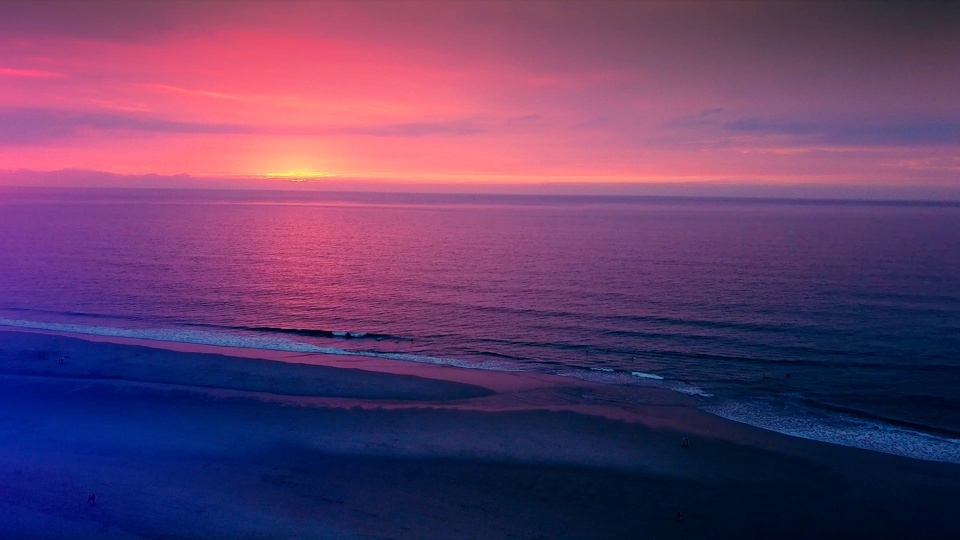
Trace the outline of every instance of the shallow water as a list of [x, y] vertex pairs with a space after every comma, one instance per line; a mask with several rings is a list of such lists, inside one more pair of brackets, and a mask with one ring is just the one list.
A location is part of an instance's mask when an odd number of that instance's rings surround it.
[[920, 457], [960, 462], [960, 233], [960, 207], [953, 205], [837, 203], [683, 199], [115, 190], [50, 190], [2, 188], [0, 196], [0, 324], [169, 340], [286, 350], [341, 352], [490, 369], [548, 372], [611, 383], [660, 386], [700, 396], [705, 410], [793, 434]]

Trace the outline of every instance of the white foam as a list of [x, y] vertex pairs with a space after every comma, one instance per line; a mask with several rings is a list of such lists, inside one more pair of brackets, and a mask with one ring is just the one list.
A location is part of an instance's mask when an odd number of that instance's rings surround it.
[[708, 397], [714, 397], [714, 394], [707, 392], [701, 388], [689, 382], [677, 381], [668, 381], [667, 388], [680, 393], [693, 396]]
[[689, 382], [668, 380], [659, 375], [641, 372], [617, 372], [613, 370], [593, 368], [588, 371], [564, 371], [556, 374], [560, 376], [575, 378], [584, 381], [605, 384], [614, 384], [652, 387], [665, 389], [692, 396], [707, 397], [713, 397], [713, 394], [707, 392], [701, 388]]
[[556, 373], [558, 376], [573, 378], [584, 381], [589, 382], [605, 384], [630, 384], [633, 382], [630, 376], [623, 372], [608, 371], [602, 370], [579, 370], [575, 371], [563, 371]]
[[[275, 336], [270, 337], [180, 329], [138, 329], [62, 323], [55, 323], [9, 319], [0, 317], [0, 326], [47, 330], [81, 334], [153, 340], [157, 341], [267, 350], [380, 358], [440, 365], [448, 365], [465, 368], [502, 371], [519, 371], [516, 367], [496, 362], [475, 362], [402, 353], [391, 353], [367, 351], [353, 351], [330, 347], [322, 347]], [[346, 331], [339, 334], [347, 335]]]
[[361, 338], [367, 335], [367, 332], [360, 332], [338, 331], [332, 331], [331, 334], [335, 337], [342, 337]]
[[[370, 351], [354, 351], [338, 348], [318, 346], [282, 337], [206, 331], [189, 329], [127, 328], [90, 325], [19, 320], [0, 317], [0, 326], [6, 326], [112, 337], [132, 338], [158, 341], [291, 352], [369, 357], [491, 371], [523, 372], [528, 370], [511, 363], [486, 360], [482, 362], [459, 359], [434, 357], [413, 354]], [[609, 368], [593, 368], [595, 369], [560, 372], [556, 375], [604, 384], [650, 385], [690, 395], [713, 397], [696, 386], [682, 381], [668, 381], [658, 375], [640, 372], [618, 372]], [[347, 335], [347, 332], [334, 332], [334, 335]], [[359, 338], [360, 334], [351, 334]]]
[[424, 356], [405, 353], [358, 352], [352, 354], [354, 354], [389, 359], [439, 365], [446, 365], [474, 369], [497, 371], [524, 371], [516, 367], [506, 363], [486, 361], [482, 362], [473, 362], [465, 360]]
[[712, 406], [703, 407], [703, 410], [724, 418], [797, 437], [859, 448], [919, 459], [960, 464], [960, 439], [938, 436], [840, 414], [779, 407], [765, 401], [756, 400], [747, 402], [730, 402]]
[[82, 334], [141, 339], [169, 342], [174, 342], [242, 348], [251, 348], [292, 352], [305, 352], [326, 354], [357, 355], [357, 353], [337, 348], [320, 347], [279, 337], [264, 337], [183, 329], [148, 329], [126, 328], [20, 320], [0, 318], [0, 325], [24, 328], [38, 329]]

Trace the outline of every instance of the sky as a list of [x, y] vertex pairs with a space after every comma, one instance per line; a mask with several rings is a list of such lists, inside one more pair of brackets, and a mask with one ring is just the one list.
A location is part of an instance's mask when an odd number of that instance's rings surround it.
[[274, 185], [515, 186], [534, 191], [560, 185], [601, 191], [628, 186], [811, 186], [823, 193], [863, 189], [902, 193], [960, 193], [960, 6], [952, 2], [655, 2], [551, 1], [335, 2], [55, 1], [0, 2], [0, 183], [92, 185]]

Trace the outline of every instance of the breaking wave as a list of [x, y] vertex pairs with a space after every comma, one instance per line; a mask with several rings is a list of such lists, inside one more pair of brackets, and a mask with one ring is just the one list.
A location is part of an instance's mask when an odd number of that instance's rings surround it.
[[701, 407], [705, 411], [724, 418], [789, 435], [803, 438], [919, 459], [960, 464], [960, 439], [926, 433], [848, 414], [769, 402], [765, 400], [733, 401]]

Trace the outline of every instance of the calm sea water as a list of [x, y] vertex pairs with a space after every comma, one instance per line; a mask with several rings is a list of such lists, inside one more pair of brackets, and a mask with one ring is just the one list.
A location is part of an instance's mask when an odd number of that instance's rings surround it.
[[681, 199], [120, 190], [2, 189], [0, 198], [0, 324], [272, 349], [354, 353], [492, 369], [546, 372], [609, 383], [661, 386], [701, 397], [701, 407], [722, 416], [796, 435], [929, 459], [960, 462], [960, 207], [952, 205], [838, 203]]

